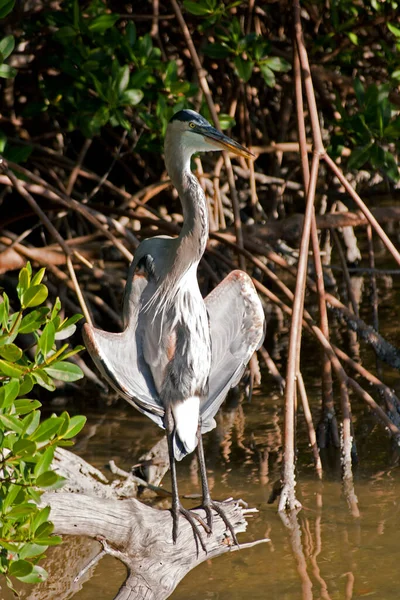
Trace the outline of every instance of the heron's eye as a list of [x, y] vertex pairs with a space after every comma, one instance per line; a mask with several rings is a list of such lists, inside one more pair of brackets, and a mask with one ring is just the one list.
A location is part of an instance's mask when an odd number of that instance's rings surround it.
[[195, 129], [195, 123], [193, 122], [189, 122], [189, 127], [193, 129], [194, 127]]

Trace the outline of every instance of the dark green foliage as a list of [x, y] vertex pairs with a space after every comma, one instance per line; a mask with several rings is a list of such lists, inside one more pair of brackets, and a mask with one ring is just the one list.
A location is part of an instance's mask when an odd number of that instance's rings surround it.
[[[53, 527], [49, 507], [39, 509], [37, 504], [43, 491], [56, 489], [64, 484], [64, 479], [53, 471], [51, 467], [56, 447], [71, 445], [70, 439], [77, 435], [84, 425], [87, 418], [79, 415], [70, 417], [67, 412], [40, 421], [40, 401], [29, 397], [36, 384], [50, 390], [55, 390], [54, 378], [65, 381], [75, 381], [83, 376], [79, 367], [65, 359], [81, 351], [81, 345], [70, 350], [67, 342], [57, 349], [56, 340], [63, 340], [72, 334], [81, 315], [64, 319], [60, 318], [61, 303], [57, 297], [52, 309], [42, 305], [47, 299], [48, 289], [42, 282], [46, 269], [40, 269], [34, 276], [29, 262], [26, 267], [20, 271], [17, 289], [20, 306], [18, 312], [12, 312], [7, 294], [3, 293], [0, 309], [0, 563], [0, 573], [6, 576], [8, 584], [12, 587], [10, 577], [14, 577], [23, 582], [32, 583], [43, 581], [47, 575], [44, 569], [37, 564], [48, 546], [60, 543], [62, 539], [52, 535]], [[34, 356], [19, 342], [27, 333], [34, 337]]]
[[351, 145], [352, 152], [347, 164], [349, 169], [358, 170], [363, 167], [381, 171], [390, 179], [396, 182], [400, 180], [400, 175], [396, 157], [400, 150], [400, 117], [389, 99], [390, 88], [389, 84], [379, 86], [371, 85], [365, 90], [359, 80], [355, 80], [354, 85], [357, 101], [357, 105], [350, 114], [343, 110], [338, 102], [338, 108], [342, 118], [339, 124], [341, 132], [332, 138], [333, 148], [336, 152], [345, 145]]

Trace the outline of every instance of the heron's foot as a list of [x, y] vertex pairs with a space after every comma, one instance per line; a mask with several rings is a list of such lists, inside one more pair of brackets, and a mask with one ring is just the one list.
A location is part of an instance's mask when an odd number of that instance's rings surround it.
[[238, 546], [239, 546], [234, 527], [226, 515], [222, 505], [228, 505], [234, 503], [236, 504], [244, 502], [242, 500], [236, 501], [232, 499], [227, 500], [223, 502], [219, 502], [213, 501], [210, 497], [203, 500], [202, 507], [206, 513], [206, 518], [207, 524], [211, 533], [212, 531], [213, 516], [212, 511], [213, 509], [220, 517], [225, 524], [226, 528], [230, 532], [233, 542]]
[[206, 547], [203, 540], [197, 523], [201, 525], [207, 534], [211, 533], [211, 530], [208, 524], [196, 513], [186, 509], [180, 504], [173, 505], [171, 510], [173, 519], [173, 528], [172, 535], [174, 544], [176, 543], [178, 535], [179, 525], [179, 518], [181, 514], [189, 523], [191, 525], [196, 544], [197, 552], [199, 548], [199, 543], [204, 552], [207, 552]]

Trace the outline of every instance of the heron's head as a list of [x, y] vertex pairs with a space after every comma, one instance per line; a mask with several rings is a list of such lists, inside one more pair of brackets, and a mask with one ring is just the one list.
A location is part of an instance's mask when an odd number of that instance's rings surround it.
[[192, 110], [185, 109], [177, 112], [171, 119], [167, 128], [165, 143], [166, 150], [170, 148], [171, 146], [175, 148], [180, 147], [184, 154], [191, 154], [198, 152], [226, 150], [236, 155], [242, 156], [246, 158], [254, 158], [253, 154], [243, 146], [233, 140], [213, 127], [204, 117]]

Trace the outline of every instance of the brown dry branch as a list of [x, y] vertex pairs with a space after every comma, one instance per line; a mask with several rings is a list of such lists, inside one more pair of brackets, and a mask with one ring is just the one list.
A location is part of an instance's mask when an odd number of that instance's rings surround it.
[[[294, 64], [295, 88], [298, 132], [304, 189], [309, 189], [310, 175], [307, 151], [302, 88], [302, 81], [298, 45], [302, 40], [296, 44], [293, 60]], [[333, 396], [331, 362], [324, 352], [322, 356], [322, 412], [319, 430], [324, 429], [324, 437], [330, 434], [333, 439], [338, 438], [337, 425]], [[320, 250], [316, 220], [315, 209], [313, 209], [311, 224], [311, 239], [315, 273], [321, 330], [328, 341], [330, 336], [325, 291], [323, 271]], [[322, 141], [319, 136], [314, 136], [315, 149], [321, 150]]]

